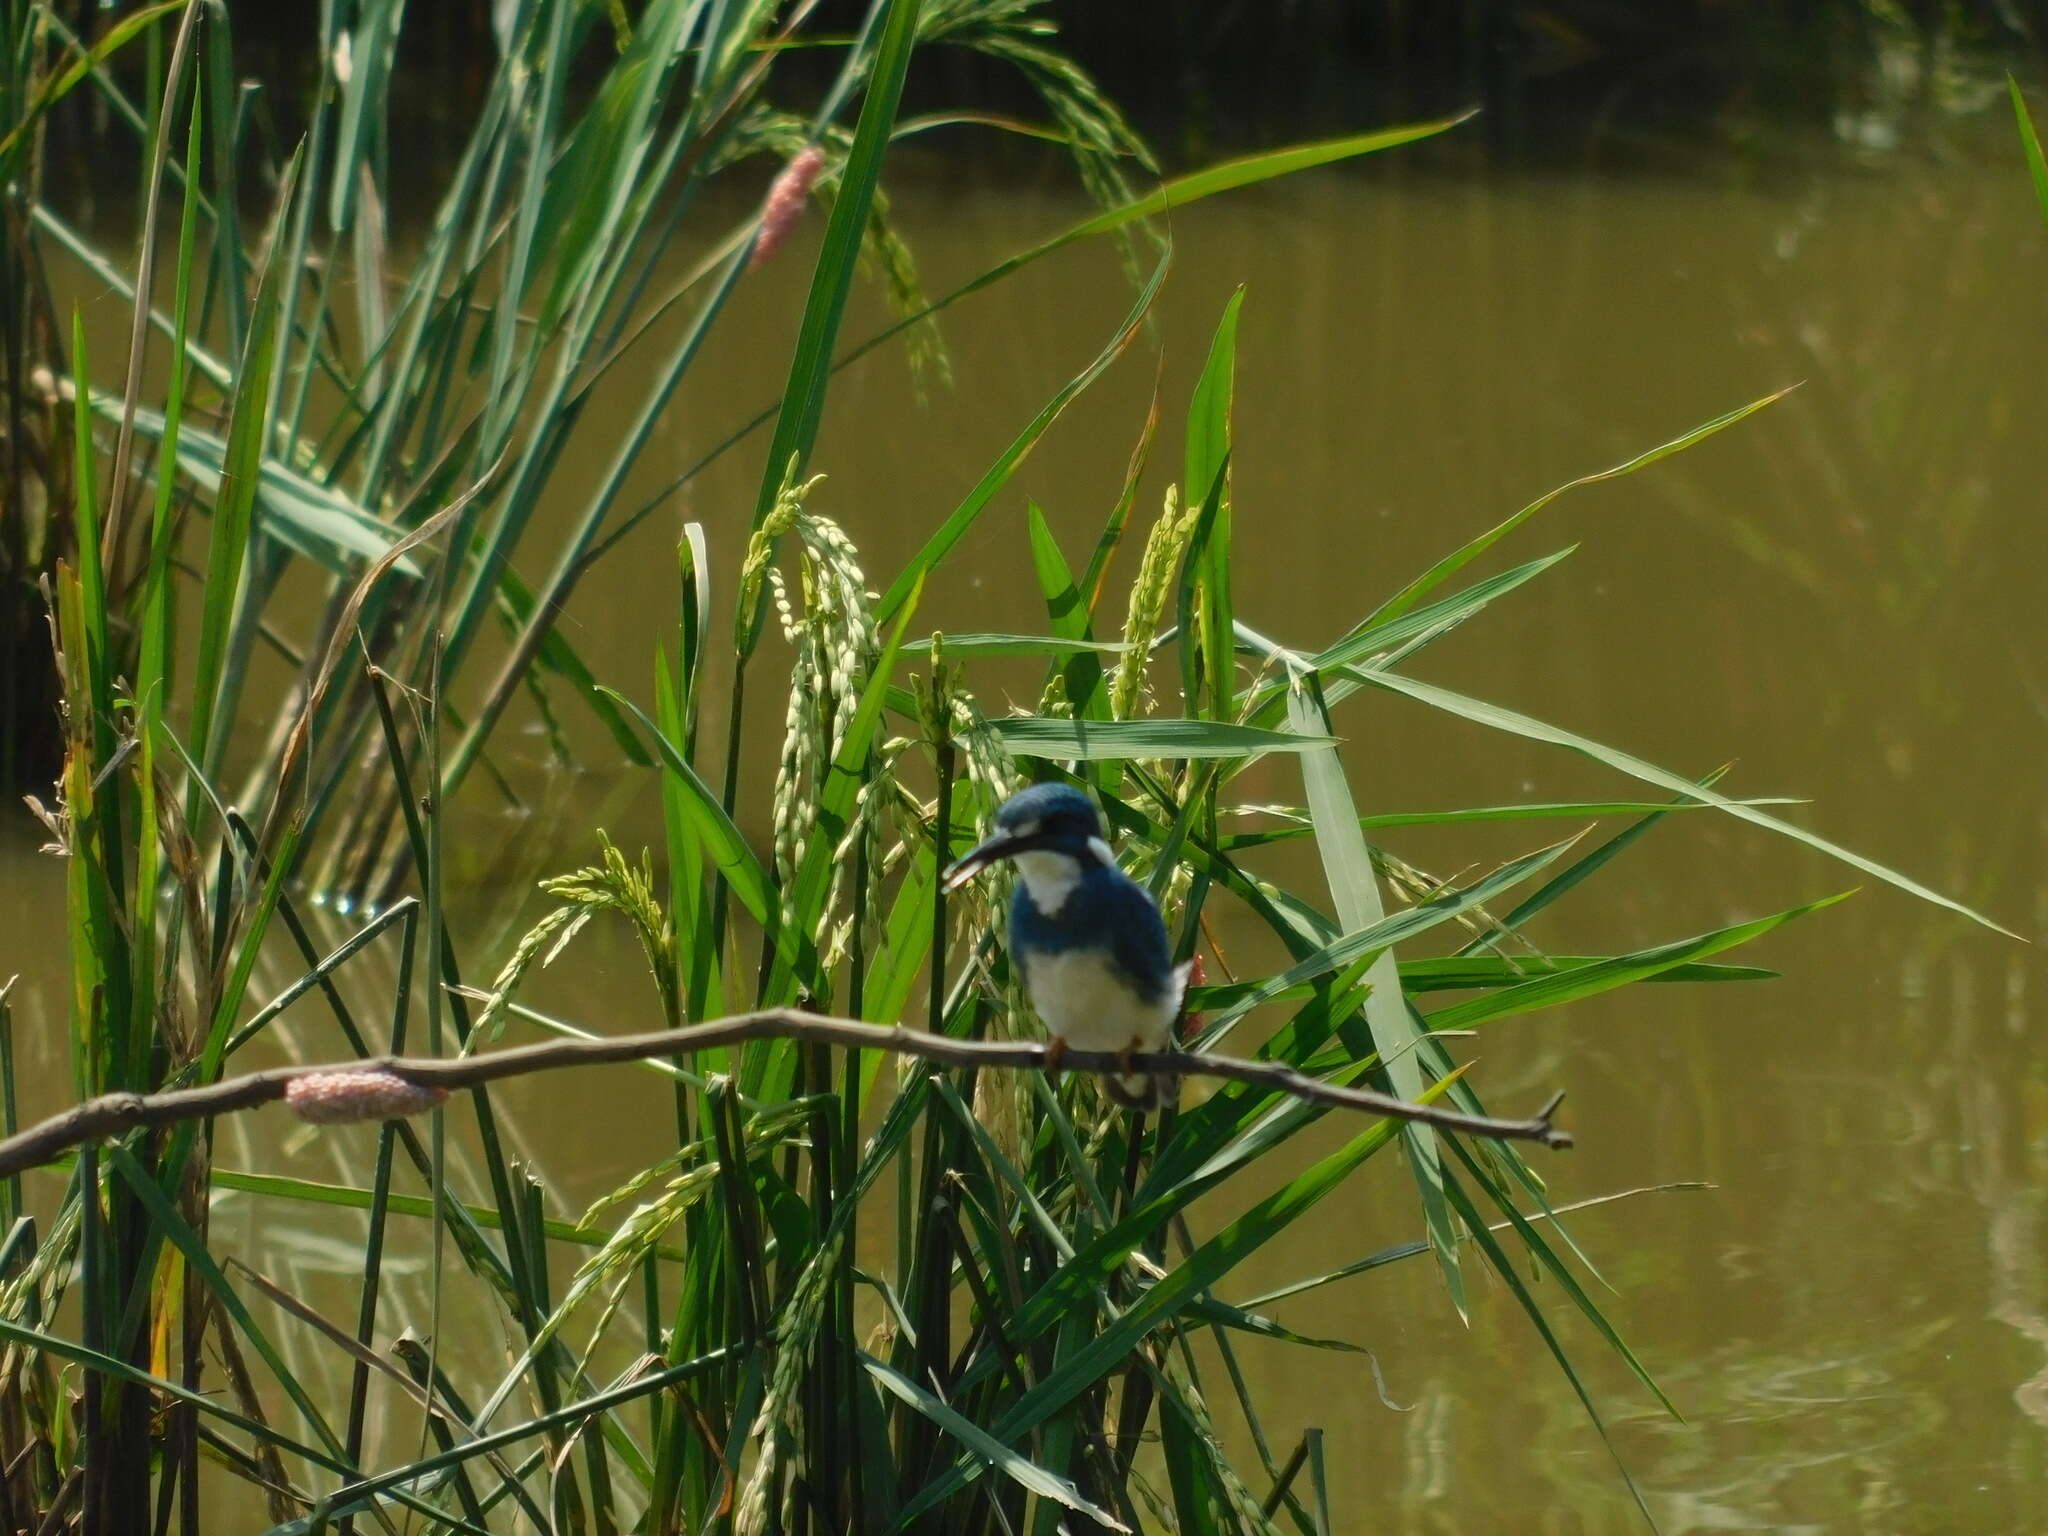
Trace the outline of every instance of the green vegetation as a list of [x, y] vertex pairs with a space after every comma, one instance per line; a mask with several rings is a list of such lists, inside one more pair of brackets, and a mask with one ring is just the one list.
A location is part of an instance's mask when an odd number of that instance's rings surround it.
[[[343, 35], [326, 9], [313, 124], [255, 207], [257, 141], [220, 15], [173, 4], [153, 14], [161, 66], [138, 104], [45, 6], [14, 7], [15, 112], [87, 82], [145, 148], [145, 236], [131, 273], [25, 189], [19, 231], [130, 297], [135, 325], [125, 377], [68, 324], [62, 376], [26, 427], [31, 352], [13, 352], [11, 443], [41, 442], [65, 732], [53, 834], [68, 858], [73, 1093], [144, 1092], [217, 1080], [294, 999], [317, 992], [351, 1051], [457, 1054], [540, 1020], [516, 994], [594, 915], [630, 925], [668, 1023], [794, 1003], [966, 1037], [1027, 1031], [986, 896], [944, 897], [936, 874], [1026, 775], [1064, 773], [1091, 788], [1186, 955], [1212, 961], [1191, 1040], [1481, 1111], [1450, 1034], [1650, 979], [1734, 983], [1766, 973], [1709, 962], [1825, 901], [1623, 955], [1544, 958], [1519, 931], [1677, 810], [1716, 809], [1788, 834], [1938, 903], [1945, 899], [1714, 787], [1408, 675], [1408, 659], [1560, 561], [1559, 553], [1457, 584], [1552, 495], [1469, 541], [1333, 638], [1269, 640], [1232, 605], [1234, 300], [1188, 407], [1185, 460], [1156, 521], [1140, 517], [1148, 437], [1094, 547], [1067, 551], [1033, 509], [1028, 550], [1048, 613], [1043, 636], [931, 634], [926, 585], [1054, 422], [1137, 337], [1167, 269], [1141, 221], [1183, 201], [1440, 131], [1434, 123], [1232, 162], [1132, 196], [1143, 154], [1114, 111], [1036, 29], [1029, 0], [877, 0], [811, 120], [769, 105], [786, 42], [771, 5], [710, 0], [512, 5], [488, 102], [418, 251], [394, 263], [384, 231], [397, 4], [366, 0]], [[1477, 1261], [1516, 1296], [1599, 1422], [1531, 1287], [1539, 1276], [1656, 1392], [1585, 1287], [1586, 1266], [1519, 1152], [1420, 1127], [1368, 1122], [1304, 1169], [1281, 1155], [1329, 1111], [1236, 1083], [1150, 1123], [1107, 1110], [1088, 1081], [980, 1074], [765, 1041], [672, 1064], [676, 1150], [573, 1221], [510, 1155], [487, 1088], [381, 1132], [354, 1188], [212, 1169], [210, 1126], [186, 1125], [85, 1150], [49, 1191], [0, 1185], [0, 1527], [199, 1531], [263, 1506], [275, 1530], [771, 1531], [1333, 1530], [1318, 1439], [1272, 1444], [1236, 1361], [1246, 1338], [1317, 1351], [1317, 1369], [1360, 1369], [1347, 1343], [1300, 1336], [1228, 1295], [1232, 1274], [1373, 1157], [1402, 1142], [1427, 1240], [1339, 1273], [1430, 1252], [1455, 1306]], [[755, 219], [726, 232], [673, 292], [667, 251], [719, 169], [818, 145], [829, 215], [780, 406], [766, 416], [758, 499], [744, 550], [687, 531], [650, 688], [603, 686], [552, 624], [588, 568], [633, 521], [622, 487], [749, 263]], [[1122, 230], [1144, 274], [1127, 319], [883, 584], [861, 568], [857, 516], [812, 475], [811, 452], [839, 364], [895, 335], [928, 345], [938, 308], [1071, 241]], [[507, 704], [523, 688], [579, 701], [661, 786], [661, 860], [602, 845], [484, 990], [448, 913], [444, 809], [485, 765]], [[941, 42], [981, 49], [1023, 71], [1105, 211], [928, 304], [878, 187], [912, 54]], [[1587, 755], [1657, 790], [1652, 802], [1471, 808], [1405, 821], [1621, 820], [1605, 842], [1518, 849], [1481, 877], [1444, 884], [1377, 851], [1346, 776], [1338, 710], [1368, 687]], [[209, 1238], [208, 1182], [366, 1213], [359, 1314], [323, 1319]], [[382, 1307], [393, 1216], [431, 1220], [436, 1342], [447, 1316], [487, 1313], [515, 1343], [510, 1371], [401, 1335]], [[690, 315], [665, 370], [619, 431], [587, 409], [610, 365], [671, 305]], [[1229, 971], [1209, 934], [1225, 903], [1261, 925], [1285, 961], [1266, 974]], [[884, 335], [842, 346], [847, 293], [865, 261], [903, 311]], [[1289, 892], [1257, 872], [1261, 845], [1311, 839], [1325, 886]], [[1036, 712], [1003, 713], [980, 669], [1046, 658]], [[311, 891], [370, 918], [323, 959], [300, 909]], [[596, 493], [535, 534], [569, 455], [607, 464]], [[370, 945], [395, 951], [395, 983], [372, 1014], [346, 967]], [[293, 954], [304, 979], [259, 1009], [249, 994], [258, 956]], [[773, 794], [745, 795], [744, 748], [782, 727]], [[1643, 470], [1768, 403], [1759, 400], [1591, 480]], [[1211, 1407], [1230, 1393], [1252, 1427], [1252, 1458], [1231, 1455]], [[1204, 1232], [1190, 1207], [1229, 1184], [1238, 1214]], [[1260, 763], [1290, 803], [1252, 808], [1240, 778]], [[450, 1176], [453, 1138], [475, 1146], [479, 1187]], [[723, 742], [700, 725], [715, 689], [725, 693]], [[160, 394], [140, 361], [169, 342]]]

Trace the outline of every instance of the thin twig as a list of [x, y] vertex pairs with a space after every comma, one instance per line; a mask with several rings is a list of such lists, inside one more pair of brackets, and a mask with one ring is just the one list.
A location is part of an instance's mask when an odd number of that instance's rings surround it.
[[[463, 1058], [386, 1057], [264, 1070], [204, 1086], [153, 1094], [113, 1093], [85, 1101], [0, 1141], [0, 1179], [47, 1162], [70, 1148], [133, 1129], [166, 1125], [254, 1108], [281, 1098], [296, 1079], [327, 1073], [384, 1072], [423, 1088], [458, 1089], [541, 1071], [670, 1056], [766, 1039], [790, 1039], [832, 1046], [883, 1050], [946, 1064], [1044, 1070], [1046, 1049], [1038, 1043], [955, 1039], [897, 1026], [869, 1024], [792, 1009], [772, 1009], [675, 1029], [596, 1039], [554, 1039]], [[1284, 1064], [1194, 1053], [1138, 1053], [1126, 1060], [1119, 1053], [1069, 1050], [1059, 1058], [1062, 1069], [1102, 1073], [1134, 1071], [1180, 1077], [1216, 1077], [1266, 1087], [1312, 1102], [1375, 1113], [1493, 1139], [1535, 1141], [1558, 1150], [1572, 1145], [1572, 1137], [1552, 1124], [1560, 1094], [1535, 1117], [1516, 1120], [1482, 1116], [1316, 1079]]]

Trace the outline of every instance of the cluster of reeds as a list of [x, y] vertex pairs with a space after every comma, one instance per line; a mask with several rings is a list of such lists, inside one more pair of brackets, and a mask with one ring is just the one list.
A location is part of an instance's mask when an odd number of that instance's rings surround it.
[[[1421, 137], [1443, 123], [1279, 151], [1122, 197], [1120, 119], [1037, 32], [1028, 0], [876, 0], [799, 147], [766, 92], [811, 8], [687, 0], [610, 7], [546, 0], [499, 6], [501, 55], [479, 123], [410, 271], [392, 270], [385, 245], [386, 110], [401, 7], [325, 6], [313, 126], [258, 212], [225, 16], [192, 3], [154, 8], [162, 70], [139, 106], [104, 64], [115, 36], [60, 45], [40, 78], [89, 84], [145, 145], [145, 237], [129, 269], [31, 195], [22, 227], [132, 301], [126, 386], [75, 327], [49, 419], [61, 423], [71, 536], [51, 574], [65, 757], [48, 824], [67, 860], [72, 1088], [79, 1096], [211, 1083], [295, 1001], [319, 1001], [350, 1052], [466, 1053], [498, 1030], [573, 1027], [520, 1005], [517, 984], [597, 918], [631, 925], [666, 1023], [797, 1003], [967, 1037], [1018, 1030], [1014, 991], [988, 906], [950, 903], [937, 876], [1025, 772], [1085, 783], [1166, 910], [1180, 955], [1210, 960], [1193, 1036], [1328, 1078], [1483, 1109], [1450, 1049], [1457, 1032], [1642, 980], [1738, 981], [1766, 973], [1707, 963], [1816, 904], [1623, 955], [1551, 959], [1522, 943], [1520, 929], [1675, 811], [1716, 806], [1942, 899], [1705, 784], [1409, 676], [1405, 661], [1562, 557], [1450, 585], [1551, 497], [1467, 543], [1331, 641], [1302, 648], [1265, 638], [1233, 609], [1230, 451], [1237, 303], [1225, 314], [1187, 414], [1187, 458], [1122, 601], [1116, 571], [1141, 486], [1135, 472], [1080, 570], [1034, 513], [1028, 535], [1047, 633], [924, 635], [924, 586], [1055, 420], [1137, 336], [1166, 266], [1143, 281], [1126, 324], [1014, 440], [877, 595], [854, 547], [863, 518], [808, 473], [834, 369], [843, 309], [865, 250], [908, 308], [885, 337], [1052, 249], [1212, 192]], [[1377, 1121], [1299, 1174], [1260, 1176], [1326, 1109], [1240, 1082], [1153, 1122], [1107, 1111], [1085, 1083], [1018, 1077], [993, 1090], [973, 1072], [766, 1039], [670, 1064], [676, 1149], [570, 1223], [508, 1151], [487, 1086], [377, 1132], [348, 1188], [214, 1167], [212, 1126], [189, 1124], [88, 1147], [35, 1197], [0, 1183], [0, 1530], [213, 1531], [261, 1505], [273, 1530], [964, 1531], [1332, 1529], [1318, 1438], [1271, 1444], [1236, 1361], [1247, 1340], [1340, 1352], [1267, 1316], [1267, 1299], [1431, 1253], [1457, 1305], [1474, 1256], [1502, 1279], [1571, 1373], [1529, 1286], [1533, 1268], [1650, 1383], [1588, 1294], [1538, 1173], [1511, 1147]], [[647, 510], [620, 515], [625, 477], [748, 263], [758, 219], [727, 232], [675, 293], [652, 295], [703, 178], [759, 142], [803, 160], [831, 204], [745, 550], [682, 539], [674, 634], [656, 652], [650, 711], [596, 681], [553, 624], [589, 565]], [[985, 48], [1025, 70], [1110, 208], [925, 306], [877, 218], [877, 181], [913, 50], [941, 39]], [[573, 693], [661, 784], [661, 857], [603, 846], [483, 991], [447, 914], [443, 822], [517, 690]], [[1594, 756], [1669, 800], [1476, 808], [1400, 821], [1627, 820], [1596, 849], [1553, 843], [1389, 909], [1331, 712], [1368, 687]], [[1396, 1141], [1405, 1144], [1427, 1238], [1259, 1301], [1231, 1295], [1233, 1271]], [[210, 1191], [224, 1187], [363, 1211], [360, 1307], [326, 1318], [210, 1236]], [[692, 316], [649, 396], [602, 450], [584, 407], [612, 363], [673, 303]], [[531, 587], [514, 570], [561, 458], [603, 450], [610, 467]], [[427, 1315], [394, 1317], [385, 1281], [394, 1214], [430, 1222], [435, 1281]], [[1236, 975], [1205, 935], [1225, 901], [1261, 922], [1291, 959], [1271, 975]], [[973, 687], [986, 658], [1045, 657], [1040, 713], [1006, 713]], [[1262, 846], [1312, 839], [1328, 890], [1283, 891], [1257, 872]], [[1238, 776], [1276, 757], [1300, 772], [1300, 798], [1246, 821]], [[509, 1345], [500, 1371], [439, 1350], [451, 1318], [487, 1316]], [[780, 722], [785, 740], [774, 795], [745, 800], [744, 743]], [[322, 955], [301, 906], [314, 889], [367, 920]], [[306, 571], [326, 585], [312, 625], [280, 631], [278, 593]], [[1228, 1392], [1251, 1423], [1257, 1466], [1232, 1460], [1210, 1404]], [[348, 984], [350, 961], [375, 944], [392, 952], [393, 985], [372, 1000]], [[1247, 1190], [1242, 1213], [1203, 1233], [1189, 1207], [1232, 1180]], [[274, 713], [247, 686], [261, 648], [289, 667]], [[252, 977], [288, 955], [299, 978], [253, 1009]], [[1749, 413], [1749, 406], [1607, 473], [1638, 470]], [[705, 694], [728, 689], [724, 743], [699, 739]], [[143, 359], [169, 340], [162, 397], [146, 405]], [[730, 624], [710, 603], [714, 566], [732, 575]], [[1432, 930], [1459, 943], [1426, 959], [1406, 949]], [[168, 308], [149, 273], [168, 252]]]

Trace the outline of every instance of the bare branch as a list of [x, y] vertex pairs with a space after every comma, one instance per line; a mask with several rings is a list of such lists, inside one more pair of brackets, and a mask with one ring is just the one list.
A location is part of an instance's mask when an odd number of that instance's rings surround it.
[[[964, 1040], [788, 1009], [747, 1013], [683, 1028], [600, 1039], [554, 1039], [464, 1058], [389, 1057], [260, 1071], [205, 1086], [153, 1094], [113, 1093], [86, 1101], [0, 1141], [0, 1179], [47, 1162], [72, 1147], [124, 1132], [246, 1110], [283, 1098], [292, 1082], [321, 1075], [380, 1073], [422, 1090], [419, 1108], [444, 1092], [542, 1071], [677, 1055], [764, 1039], [790, 1039], [845, 1048], [877, 1049], [951, 1065], [1044, 1070], [1047, 1049], [1038, 1043]], [[1397, 1118], [1494, 1139], [1535, 1141], [1555, 1150], [1572, 1146], [1572, 1137], [1552, 1124], [1557, 1098], [1533, 1118], [1516, 1120], [1481, 1116], [1315, 1079], [1285, 1064], [1192, 1053], [1140, 1053], [1126, 1059], [1116, 1053], [1067, 1050], [1059, 1059], [1061, 1068], [1099, 1073], [1137, 1071], [1181, 1077], [1214, 1077], [1268, 1087], [1303, 1100]]]

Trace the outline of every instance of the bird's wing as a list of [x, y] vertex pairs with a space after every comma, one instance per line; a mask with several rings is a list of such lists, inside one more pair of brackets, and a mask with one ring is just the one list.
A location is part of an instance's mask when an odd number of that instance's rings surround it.
[[1146, 978], [1165, 977], [1168, 989], [1178, 985], [1171, 974], [1169, 941], [1160, 912], [1145, 889], [1121, 874], [1101, 892], [1106, 910], [1107, 926], [1117, 961], [1126, 974]]

